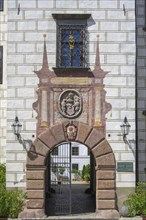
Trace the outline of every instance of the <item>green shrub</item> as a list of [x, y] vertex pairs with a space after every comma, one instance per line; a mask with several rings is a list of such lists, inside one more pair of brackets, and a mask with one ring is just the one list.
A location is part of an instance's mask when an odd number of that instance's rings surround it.
[[17, 190], [19, 189], [15, 190], [8, 191], [8, 196], [9, 196], [8, 200], [9, 204], [9, 217], [12, 218], [17, 218], [19, 213], [23, 210], [24, 203], [26, 198], [26, 194], [21, 190]]
[[0, 164], [0, 189], [6, 188], [6, 165], [4, 164]]
[[21, 190], [7, 190], [6, 187], [6, 165], [4, 164], [0, 164], [0, 217], [4, 217], [17, 218], [19, 213], [23, 210], [24, 203], [26, 198], [26, 193], [25, 193]]
[[83, 166], [82, 175], [82, 179], [86, 181], [90, 181], [90, 164], [85, 165]]
[[129, 214], [129, 216], [133, 216], [132, 217], [137, 215], [141, 215], [146, 207], [146, 183], [144, 182], [139, 182], [136, 187], [135, 192], [129, 195], [127, 200], [126, 200], [124, 204], [127, 205]]

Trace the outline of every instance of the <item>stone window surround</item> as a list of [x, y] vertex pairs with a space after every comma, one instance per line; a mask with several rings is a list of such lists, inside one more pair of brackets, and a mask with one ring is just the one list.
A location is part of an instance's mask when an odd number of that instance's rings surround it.
[[3, 46], [0, 46], [0, 84], [4, 83], [3, 82]]
[[0, 0], [0, 11], [3, 11], [4, 9], [4, 0]]

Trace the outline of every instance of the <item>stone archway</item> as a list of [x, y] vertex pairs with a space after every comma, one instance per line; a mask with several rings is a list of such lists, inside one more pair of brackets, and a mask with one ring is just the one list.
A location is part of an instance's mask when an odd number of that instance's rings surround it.
[[[115, 174], [116, 166], [114, 154], [109, 144], [105, 138], [102, 133], [95, 128], [89, 127], [88, 125], [78, 122], [73, 122], [77, 129], [76, 137], [75, 137], [74, 141], [81, 143], [85, 145], [90, 148], [95, 158], [96, 162], [96, 168], [95, 166], [96, 174], [96, 209], [97, 217], [101, 217], [101, 216], [114, 218], [119, 216], [116, 210], [116, 197]], [[27, 207], [27, 215], [25, 212], [25, 217], [40, 217], [46, 214], [44, 213], [45, 195], [45, 179], [46, 159], [48, 154], [54, 147], [60, 143], [67, 141], [65, 132], [67, 123], [60, 124], [56, 125], [42, 133], [38, 137], [35, 141], [30, 153], [28, 154], [27, 163], [27, 171], [26, 175], [27, 181], [27, 192], [28, 196]]]

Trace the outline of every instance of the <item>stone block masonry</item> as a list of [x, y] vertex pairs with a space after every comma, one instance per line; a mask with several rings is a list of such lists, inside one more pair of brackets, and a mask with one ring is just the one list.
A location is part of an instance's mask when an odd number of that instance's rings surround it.
[[[128, 77], [135, 77], [135, 29], [134, 6], [134, 1], [129, 0], [125, 1], [126, 15], [124, 15], [122, 2], [118, 0], [108, 1], [110, 0], [93, 0], [89, 1], [77, 0], [72, 1], [70, 0], [51, 0], [47, 1], [43, 0], [20, 1], [21, 8], [19, 16], [17, 13], [17, 0], [8, 0], [8, 43], [9, 47], [8, 54], [8, 66], [7, 70], [8, 78], [8, 100], [7, 104], [9, 113], [8, 118], [8, 133], [9, 137], [7, 145], [7, 163], [13, 165], [20, 162], [20, 171], [18, 166], [16, 171], [9, 170], [8, 175], [14, 174], [14, 172], [25, 175], [25, 170], [26, 162], [24, 156], [25, 152], [22, 147], [13, 136], [11, 129], [11, 125], [14, 120], [12, 116], [18, 115], [23, 125], [22, 134], [26, 137], [28, 133], [30, 139], [35, 133], [36, 125], [37, 121], [36, 116], [32, 110], [32, 104], [37, 98], [36, 92], [38, 81], [37, 77], [33, 74], [34, 69], [39, 70], [42, 64], [43, 40], [43, 33], [47, 35], [46, 39], [49, 65], [51, 69], [56, 66], [56, 25], [51, 13], [56, 13], [69, 14], [69, 13], [84, 14], [91, 13], [91, 18], [88, 22], [89, 42], [90, 53], [88, 54], [90, 62], [89, 65], [93, 71], [95, 60], [96, 46], [96, 35], [99, 34], [99, 46], [101, 62], [102, 67], [105, 71], [109, 71], [107, 78], [105, 77], [104, 81], [107, 99], [107, 102], [111, 103], [112, 109], [107, 115], [107, 138], [117, 157], [120, 161], [124, 161], [124, 155], [126, 155], [127, 160], [134, 163], [134, 159], [131, 155], [131, 150], [123, 142], [121, 135], [120, 124], [123, 122], [124, 114], [128, 115], [130, 124], [135, 123], [135, 117], [134, 113], [135, 109], [135, 82]], [[20, 186], [23, 181], [23, 186], [26, 186], [25, 178], [17, 184], [14, 184], [14, 178], [11, 179], [7, 186]], [[115, 186], [122, 186], [124, 179], [122, 172]], [[128, 186], [134, 183], [134, 171], [127, 183]], [[131, 129], [131, 139], [135, 138], [134, 125]], [[11, 154], [15, 154], [16, 162], [12, 160]], [[78, 138], [84, 140], [84, 133]], [[94, 145], [93, 137], [89, 145]], [[144, 70], [139, 73], [144, 77]], [[43, 195], [38, 191], [38, 197]], [[85, 133], [90, 131], [85, 129]], [[43, 204], [40, 201], [39, 205]], [[5, 102], [5, 97], [3, 101]]]

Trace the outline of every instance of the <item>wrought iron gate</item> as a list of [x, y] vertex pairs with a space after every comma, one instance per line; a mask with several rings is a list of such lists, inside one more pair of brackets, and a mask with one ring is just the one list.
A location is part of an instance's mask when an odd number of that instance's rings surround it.
[[52, 152], [50, 154], [50, 165], [49, 176], [50, 182], [49, 186], [50, 196], [50, 202], [52, 203], [51, 207], [52, 205], [51, 211], [56, 215], [71, 214], [71, 206], [72, 208], [71, 201], [72, 201], [71, 196], [71, 143], [64, 143], [54, 148]]

